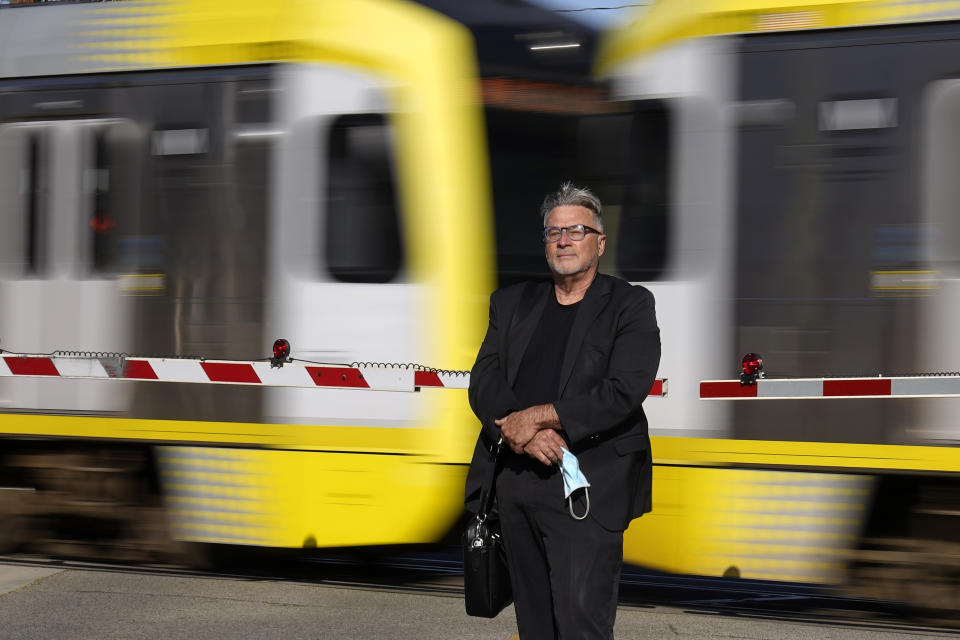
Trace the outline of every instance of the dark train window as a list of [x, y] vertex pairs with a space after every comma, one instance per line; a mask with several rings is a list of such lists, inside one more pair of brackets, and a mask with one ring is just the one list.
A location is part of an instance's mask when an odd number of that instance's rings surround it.
[[545, 261], [539, 209], [545, 194], [556, 189], [563, 180], [575, 180], [575, 159], [576, 117], [568, 114], [489, 108], [485, 112], [489, 148], [494, 211], [498, 285], [504, 286], [528, 279], [548, 278], [550, 273]]
[[933, 82], [925, 91], [926, 101], [925, 110], [928, 114], [923, 123], [925, 140], [930, 141], [925, 144], [923, 187], [924, 216], [933, 227], [931, 252], [932, 262], [945, 278], [957, 278], [960, 274], [960, 218], [957, 214], [957, 204], [960, 200], [960, 181], [956, 178], [960, 169], [960, 78]]
[[668, 115], [661, 103], [600, 102], [587, 104], [580, 112], [546, 112], [492, 107], [485, 110], [493, 187], [499, 287], [523, 280], [550, 277], [540, 237], [542, 225], [538, 210], [545, 195], [567, 180], [593, 190], [603, 202], [605, 231], [610, 235], [600, 271], [619, 273], [630, 280], [652, 280], [660, 276], [665, 262], [668, 207]]
[[328, 171], [326, 218], [323, 230], [326, 268], [334, 279], [345, 282], [378, 283], [390, 282], [398, 276], [404, 263], [398, 204], [393, 166], [393, 155], [387, 121], [381, 114], [344, 115], [335, 120], [330, 132], [327, 163]]
[[90, 131], [90, 150], [85, 177], [85, 190], [88, 200], [86, 228], [89, 239], [89, 263], [91, 272], [98, 274], [113, 273], [132, 266], [122, 264], [122, 238], [131, 234], [137, 222], [141, 176], [141, 162], [145, 151], [143, 139], [134, 123], [119, 123], [95, 128]]
[[50, 138], [47, 126], [22, 123], [12, 123], [0, 127], [0, 226], [4, 231], [0, 236], [0, 271], [4, 276], [16, 279], [43, 275], [48, 262], [47, 248], [45, 240], [48, 222], [48, 168], [50, 161]]
[[41, 269], [42, 250], [43, 198], [42, 154], [43, 140], [40, 133], [32, 132], [27, 135], [26, 142], [25, 166], [23, 174], [22, 194], [24, 198], [25, 228], [25, 273], [32, 275], [40, 273]]
[[99, 131], [95, 134], [94, 145], [94, 157], [93, 166], [89, 174], [91, 183], [89, 187], [92, 192], [93, 209], [89, 223], [92, 240], [92, 259], [94, 271], [102, 271], [111, 263], [110, 258], [116, 224], [114, 211], [109, 201], [110, 189], [110, 169], [108, 161], [109, 157], [105, 132]]
[[629, 135], [630, 145], [630, 169], [626, 181], [616, 243], [616, 267], [621, 275], [630, 281], [650, 281], [661, 277], [666, 263], [671, 202], [670, 181], [671, 151], [670, 143], [671, 131], [670, 114], [666, 104], [660, 101], [637, 102]]

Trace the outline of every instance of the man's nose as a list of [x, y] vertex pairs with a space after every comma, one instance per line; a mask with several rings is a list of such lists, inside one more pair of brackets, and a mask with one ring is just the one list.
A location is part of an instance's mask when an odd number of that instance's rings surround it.
[[561, 235], [557, 243], [558, 246], [566, 246], [572, 243], [572, 241], [569, 236], [566, 228], [561, 228]]

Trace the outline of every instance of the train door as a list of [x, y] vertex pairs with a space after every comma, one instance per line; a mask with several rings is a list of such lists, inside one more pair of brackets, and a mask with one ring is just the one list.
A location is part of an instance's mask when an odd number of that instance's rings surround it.
[[[118, 238], [136, 210], [136, 149], [139, 138], [135, 125], [127, 121], [108, 119], [11, 122], [0, 126], [0, 161], [4, 165], [0, 182], [0, 212], [5, 230], [0, 259], [0, 347], [9, 351], [43, 353], [59, 350], [114, 352], [128, 350], [130, 333], [129, 306], [120, 289], [121, 254]], [[126, 400], [120, 388], [88, 382], [17, 379], [3, 381], [0, 393], [0, 408], [11, 410], [58, 410], [72, 412], [98, 412], [123, 410]]]
[[[269, 67], [235, 66], [153, 73], [133, 78], [131, 85], [117, 92], [116, 103], [150, 130], [143, 190], [144, 212], [135, 236], [130, 238], [129, 252], [141, 275], [134, 313], [134, 348], [137, 353], [191, 355], [217, 359], [251, 359], [265, 355], [263, 319], [264, 302], [265, 228], [267, 219], [271, 146], [276, 137], [271, 128], [270, 104], [274, 94]], [[225, 385], [172, 384], [168, 385], [136, 385], [131, 415], [136, 418], [175, 420], [258, 423], [263, 412], [260, 388]]]
[[[735, 194], [735, 128], [731, 117], [737, 86], [735, 41], [718, 38], [678, 42], [640, 59], [625, 61], [610, 76], [615, 99], [634, 102], [639, 112], [640, 135], [630, 143], [641, 161], [630, 185], [638, 195], [634, 213], [625, 210], [616, 233], [617, 271], [649, 288], [655, 294], [662, 350], [659, 377], [669, 378], [669, 395], [643, 404], [653, 438], [653, 512], [633, 522], [624, 537], [624, 561], [672, 571], [714, 573], [717, 557], [705, 554], [710, 565], [699, 565], [701, 547], [714, 549], [710, 517], [731, 481], [709, 469], [690, 467], [675, 462], [695, 457], [672, 447], [692, 442], [694, 451], [709, 439], [730, 437], [734, 429], [731, 405], [699, 401], [699, 382], [704, 379], [725, 379], [736, 373], [738, 361], [730, 340], [733, 329]], [[644, 246], [645, 216], [659, 216], [665, 224], [660, 251]], [[645, 275], [643, 267], [657, 257], [661, 268]]]
[[[923, 220], [929, 227], [928, 261], [929, 271], [920, 275], [925, 277], [929, 295], [923, 298], [918, 344], [926, 370], [949, 372], [960, 371], [960, 343], [956, 336], [956, 320], [960, 311], [960, 216], [957, 211], [960, 200], [960, 185], [956, 178], [960, 158], [960, 80], [950, 79], [933, 82], [924, 93], [925, 100], [922, 139], [923, 174], [920, 191]], [[954, 443], [960, 441], [960, 399], [927, 399], [922, 402], [915, 436]]]
[[[630, 143], [640, 160], [630, 188], [635, 191], [633, 213], [625, 210], [616, 232], [617, 272], [648, 287], [656, 297], [662, 347], [660, 376], [669, 378], [669, 396], [644, 405], [654, 435], [722, 435], [730, 429], [729, 407], [699, 401], [699, 380], [727, 378], [736, 373], [738, 362], [729, 342], [732, 328], [733, 188], [734, 138], [729, 116], [735, 88], [735, 55], [729, 40], [690, 41], [664, 50], [642, 61], [627, 62], [610, 75], [615, 98], [636, 102], [638, 137]], [[659, 242], [649, 245], [650, 231], [659, 228]]]
[[[275, 219], [271, 225], [271, 246], [268, 273], [268, 333], [290, 340], [294, 357], [328, 363], [378, 362], [407, 363], [428, 360], [430, 351], [422, 339], [430, 322], [425, 313], [427, 291], [425, 283], [412, 281], [409, 268], [412, 240], [402, 210], [393, 130], [385, 90], [376, 79], [358, 72], [296, 65], [280, 72], [280, 124], [286, 133], [279, 146]], [[331, 390], [269, 390], [265, 410], [268, 422], [386, 427], [415, 426], [417, 401], [413, 395], [384, 392], [346, 392]]]

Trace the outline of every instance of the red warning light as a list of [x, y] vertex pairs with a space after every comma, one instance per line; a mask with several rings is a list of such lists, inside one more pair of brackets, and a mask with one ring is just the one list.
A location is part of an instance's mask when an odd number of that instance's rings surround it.
[[743, 358], [741, 364], [742, 368], [742, 372], [740, 376], [740, 382], [742, 386], [751, 385], [756, 384], [757, 379], [763, 377], [762, 364], [762, 359], [758, 354], [752, 353], [748, 353]]
[[98, 235], [106, 233], [114, 228], [116, 225], [115, 221], [108, 215], [101, 212], [96, 212], [91, 218], [89, 224], [94, 233]]
[[288, 358], [291, 350], [289, 342], [285, 339], [280, 338], [275, 341], [273, 345], [273, 360], [284, 360]]
[[744, 374], [749, 375], [755, 375], [762, 371], [762, 360], [759, 355], [752, 353], [747, 353], [742, 360], [742, 369]]

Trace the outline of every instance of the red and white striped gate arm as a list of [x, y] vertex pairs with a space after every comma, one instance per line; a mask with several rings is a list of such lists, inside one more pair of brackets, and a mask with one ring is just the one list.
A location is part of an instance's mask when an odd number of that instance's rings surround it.
[[854, 398], [915, 398], [960, 397], [960, 375], [919, 375], [902, 377], [776, 379], [758, 379], [755, 384], [744, 385], [738, 380], [720, 380], [700, 381], [700, 398], [710, 400], [748, 400]]
[[235, 384], [288, 387], [361, 389], [391, 391], [415, 391], [421, 387], [468, 388], [469, 372], [420, 370], [407, 366], [363, 366], [286, 362], [281, 366], [272, 366], [270, 361], [242, 361], [183, 358], [163, 358], [75, 355], [43, 356], [5, 353], [0, 360], [0, 377], [53, 377], [73, 379], [102, 379], [191, 383]]
[[[114, 355], [35, 355], [4, 352], [0, 360], [0, 377], [27, 377], [227, 384], [312, 388], [360, 389], [388, 391], [417, 391], [423, 388], [445, 388], [466, 389], [469, 385], [469, 372], [437, 370], [390, 364], [363, 366], [293, 362], [284, 362], [282, 366], [273, 366], [270, 361], [246, 361], [175, 358], [126, 357]], [[666, 379], [657, 379], [650, 392], [651, 396], [666, 396]]]

